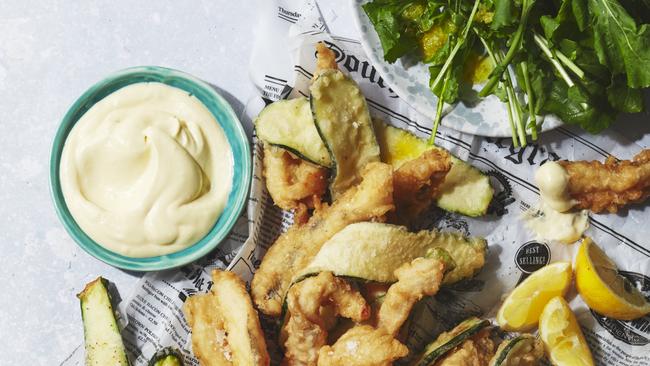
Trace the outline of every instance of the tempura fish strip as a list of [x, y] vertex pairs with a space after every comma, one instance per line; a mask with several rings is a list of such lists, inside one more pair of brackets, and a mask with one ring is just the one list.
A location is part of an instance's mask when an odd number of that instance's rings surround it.
[[251, 286], [251, 291], [255, 304], [263, 313], [274, 316], [279, 316], [281, 312], [282, 302], [294, 275], [308, 265], [326, 241], [343, 228], [352, 223], [380, 219], [389, 211], [393, 209], [393, 191], [392, 168], [388, 165], [380, 163], [372, 163], [367, 165], [362, 174], [362, 181], [358, 186], [351, 188], [347, 191], [329, 207], [325, 206], [315, 212], [306, 224], [291, 227], [287, 232], [281, 235], [271, 247], [264, 257], [260, 267], [254, 276]]
[[388, 335], [396, 336], [416, 302], [420, 300], [425, 296], [431, 296], [437, 293], [440, 287], [445, 271], [445, 265], [442, 261], [432, 258], [416, 258], [416, 259], [399, 267], [395, 272], [398, 281], [389, 287], [378, 314], [378, 318], [377, 327], [385, 330]]
[[186, 302], [184, 306], [185, 313], [192, 330], [192, 337], [193, 351], [203, 366], [239, 365], [268, 366], [270, 359], [266, 348], [266, 344], [257, 313], [254, 309], [244, 283], [238, 276], [231, 272], [216, 270], [212, 272], [213, 282], [212, 291], [208, 294], [192, 296]]
[[268, 190], [275, 204], [285, 210], [296, 210], [297, 216], [294, 220], [301, 223], [307, 220], [305, 216], [307, 208], [314, 208], [320, 201], [327, 188], [327, 169], [309, 162], [293, 155], [285, 149], [264, 144], [263, 172]]
[[443, 182], [452, 165], [450, 154], [444, 150], [440, 149], [432, 149], [425, 152], [417, 158], [406, 162], [394, 172], [394, 197], [396, 209], [394, 221], [398, 223], [411, 223], [421, 215], [425, 210], [429, 208], [436, 197]]
[[233, 365], [232, 360], [232, 352], [227, 342], [222, 317], [217, 305], [216, 298], [212, 293], [191, 296], [184, 304], [184, 312], [187, 320], [192, 330], [191, 338], [192, 342], [192, 349], [194, 354], [202, 366], [224, 366]]
[[575, 208], [588, 209], [594, 212], [608, 211], [614, 213], [625, 205], [644, 201], [650, 194], [650, 149], [645, 149], [638, 154], [632, 160], [618, 161], [611, 156], [603, 163], [596, 161], [558, 161], [566, 170], [569, 176], [568, 190], [571, 197], [578, 202]]
[[408, 354], [408, 348], [382, 329], [376, 329], [367, 325], [359, 325], [349, 330], [336, 341], [334, 345], [330, 346], [325, 346], [320, 349], [318, 361], [318, 366], [387, 366], [392, 365], [392, 362]]
[[[365, 321], [370, 315], [370, 308], [361, 294], [350, 286], [346, 280], [336, 277], [330, 272], [323, 272], [316, 276], [308, 278], [291, 287], [287, 296], [288, 319], [283, 330], [288, 335], [284, 342], [285, 350], [284, 365], [298, 365], [315, 366], [317, 362], [319, 349], [327, 343], [327, 327], [331, 317], [342, 316], [357, 322]], [[322, 307], [331, 308], [327, 315], [323, 315]]]

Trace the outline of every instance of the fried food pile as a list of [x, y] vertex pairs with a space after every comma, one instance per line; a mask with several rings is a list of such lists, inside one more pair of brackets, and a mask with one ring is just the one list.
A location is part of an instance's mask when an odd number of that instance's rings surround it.
[[[186, 303], [185, 312], [192, 331], [193, 350], [202, 365], [262, 365], [270, 363], [256, 310], [278, 320], [283, 365], [390, 365], [409, 354], [401, 329], [417, 302], [438, 292], [441, 286], [471, 277], [484, 266], [487, 249], [486, 240], [435, 231], [409, 232], [407, 227], [425, 213], [441, 194], [443, 183], [454, 166], [460, 167], [455, 176], [468, 173], [482, 178], [466, 183], [458, 179], [446, 184], [447, 204], [461, 201], [462, 209], [473, 215], [484, 214], [493, 192], [482, 172], [452, 156], [445, 149], [420, 145], [397, 165], [380, 161], [380, 149], [365, 98], [354, 81], [337, 69], [335, 53], [320, 43], [317, 47], [317, 66], [311, 86], [311, 99], [302, 98], [276, 102], [256, 119], [256, 130], [264, 145], [263, 172], [268, 191], [277, 207], [295, 212], [293, 225], [276, 239], [265, 255], [251, 282], [249, 298], [242, 281], [219, 271], [214, 272], [214, 283], [211, 294], [192, 296]], [[384, 142], [390, 141], [390, 156], [400, 156], [400, 143], [418, 138], [393, 127], [384, 133]], [[474, 191], [472, 183], [479, 187], [480, 199], [468, 198]], [[344, 243], [346, 254], [336, 247]], [[477, 341], [478, 349], [486, 343]]]
[[620, 161], [611, 156], [603, 163], [596, 161], [559, 161], [558, 163], [564, 167], [569, 176], [568, 190], [571, 197], [578, 202], [576, 207], [580, 209], [587, 209], [596, 213], [606, 211], [614, 214], [625, 205], [642, 202], [650, 196], [650, 149], [646, 149], [637, 154], [633, 159]]
[[[416, 303], [426, 296], [433, 296], [438, 292], [445, 276], [455, 264], [443, 252], [434, 255], [417, 258], [398, 267], [394, 274], [398, 281], [389, 286], [339, 277], [330, 272], [322, 272], [314, 276], [303, 278], [292, 285], [287, 294], [279, 341], [284, 355], [281, 364], [288, 366], [388, 366], [409, 355], [404, 332], [400, 332]], [[213, 275], [214, 283], [211, 293], [191, 296], [185, 304], [184, 311], [192, 332], [192, 348], [201, 365], [269, 365], [270, 361], [257, 313], [242, 281], [233, 273], [214, 270]], [[497, 348], [497, 339], [489, 321], [469, 318], [450, 330], [441, 334], [414, 358], [412, 366], [488, 366], [537, 365], [544, 356], [544, 348], [539, 340], [529, 335], [521, 335], [503, 343]]]

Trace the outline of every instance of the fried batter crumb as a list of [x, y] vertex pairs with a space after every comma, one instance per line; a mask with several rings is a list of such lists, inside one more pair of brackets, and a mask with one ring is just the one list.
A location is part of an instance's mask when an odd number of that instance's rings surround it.
[[424, 211], [430, 207], [432, 202], [439, 193], [439, 189], [443, 182], [452, 165], [449, 153], [441, 149], [432, 149], [426, 151], [419, 157], [405, 163], [394, 172], [394, 197], [396, 209], [395, 216], [392, 220], [398, 223], [410, 223], [417, 219]]
[[282, 209], [295, 211], [294, 221], [302, 224], [308, 220], [308, 210], [320, 204], [320, 200], [327, 188], [327, 169], [301, 159], [284, 149], [265, 144], [264, 148], [263, 171], [267, 188], [275, 204]]
[[369, 318], [370, 308], [361, 294], [350, 285], [346, 280], [336, 277], [330, 272], [323, 272], [316, 276], [308, 278], [291, 287], [287, 296], [287, 302], [289, 319], [282, 329], [286, 337], [284, 341], [285, 353], [284, 365], [316, 365], [321, 347], [326, 346], [328, 330], [333, 318], [339, 315], [360, 322]]

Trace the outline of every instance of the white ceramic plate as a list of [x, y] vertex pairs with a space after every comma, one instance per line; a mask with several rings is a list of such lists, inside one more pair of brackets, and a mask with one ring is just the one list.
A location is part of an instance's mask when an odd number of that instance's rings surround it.
[[[391, 64], [383, 60], [383, 52], [379, 38], [361, 5], [370, 1], [368, 0], [350, 0], [354, 19], [361, 36], [361, 43], [364, 50], [370, 60], [386, 82], [398, 96], [422, 115], [432, 120], [435, 118], [437, 97], [429, 90], [429, 76], [428, 67], [421, 63], [406, 65], [403, 59]], [[445, 108], [446, 115], [442, 120], [442, 125], [464, 133], [476, 135], [495, 137], [511, 137], [511, 132], [506, 107], [496, 96], [491, 95], [470, 105], [463, 102]], [[563, 123], [555, 115], [547, 115], [541, 129], [545, 131], [559, 126]]]

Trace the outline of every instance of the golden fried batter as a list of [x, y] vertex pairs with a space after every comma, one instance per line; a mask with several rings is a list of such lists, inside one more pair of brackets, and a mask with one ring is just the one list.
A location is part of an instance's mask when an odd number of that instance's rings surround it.
[[381, 163], [370, 163], [364, 169], [361, 183], [347, 191], [330, 206], [324, 206], [316, 211], [306, 224], [293, 226], [285, 233], [280, 236], [265, 255], [259, 269], [255, 274], [251, 286], [251, 291], [255, 304], [263, 313], [274, 316], [280, 316], [282, 302], [293, 276], [309, 264], [325, 242], [330, 239], [333, 235], [351, 223], [374, 220], [381, 220], [386, 213], [394, 208], [393, 203], [393, 190], [392, 169], [389, 165]]
[[325, 346], [320, 349], [318, 361], [318, 366], [389, 366], [397, 359], [408, 355], [408, 348], [382, 329], [376, 329], [367, 325], [360, 325], [351, 329], [343, 335], [331, 346]]
[[440, 260], [431, 258], [416, 258], [416, 259], [399, 267], [395, 272], [398, 282], [391, 285], [379, 310], [377, 327], [384, 329], [386, 333], [392, 336], [396, 336], [401, 326], [407, 318], [414, 304], [425, 296], [431, 296], [437, 293], [443, 278], [445, 265]]
[[242, 365], [261, 366], [269, 366], [270, 359], [266, 348], [266, 344], [257, 313], [254, 309], [244, 283], [238, 276], [231, 272], [215, 270], [212, 274], [214, 284], [210, 293], [206, 294], [191, 296], [184, 305], [184, 311], [192, 331], [192, 342], [193, 352], [199, 360], [202, 366]]
[[452, 165], [449, 153], [441, 149], [432, 149], [424, 152], [418, 158], [408, 161], [395, 171], [394, 176], [394, 196], [396, 211], [391, 220], [397, 223], [407, 224], [418, 218], [431, 204], [439, 192], [439, 189], [443, 182]]
[[184, 312], [187, 320], [192, 330], [191, 336], [193, 353], [199, 361], [202, 366], [221, 366], [232, 365], [232, 351], [229, 346], [227, 341], [222, 318], [217, 305], [216, 298], [212, 293], [191, 296], [184, 304]]
[[[509, 352], [502, 364], [508, 365], [527, 366], [536, 366], [541, 364], [541, 361], [545, 355], [544, 345], [540, 339], [528, 334], [522, 336], [526, 339], [519, 340]], [[496, 366], [500, 354], [508, 347], [512, 347], [512, 342], [517, 341], [518, 337], [503, 342], [500, 344], [490, 362], [489, 366]]]
[[489, 329], [484, 329], [473, 337], [467, 340], [453, 350], [449, 352], [441, 359], [435, 363], [435, 366], [487, 366], [495, 352], [495, 347], [494, 343], [489, 336]]
[[596, 161], [558, 161], [566, 170], [569, 176], [568, 188], [570, 196], [578, 202], [576, 207], [582, 209], [588, 209], [594, 212], [608, 211], [613, 214], [625, 205], [644, 201], [650, 194], [650, 149], [645, 149], [638, 154], [630, 161], [618, 161], [611, 156], [603, 163]]
[[313, 76], [312, 80], [315, 80], [319, 75], [328, 70], [338, 70], [338, 66], [336, 62], [336, 56], [334, 52], [326, 46], [323, 42], [316, 43], [317, 57], [316, 66], [316, 70]]
[[263, 172], [268, 190], [276, 205], [285, 210], [296, 210], [296, 216], [295, 221], [301, 223], [306, 221], [307, 208], [314, 208], [320, 201], [327, 188], [328, 183], [327, 176], [328, 172], [326, 168], [311, 163], [295, 156], [288, 151], [268, 144], [264, 144]]
[[331, 272], [323, 272], [316, 276], [308, 278], [291, 287], [287, 295], [288, 319], [283, 330], [286, 335], [284, 343], [285, 351], [284, 365], [308, 365], [315, 366], [317, 362], [319, 349], [327, 343], [327, 333], [331, 317], [342, 316], [357, 322], [365, 321], [370, 316], [370, 308], [361, 294], [350, 286], [344, 279], [335, 277]]

